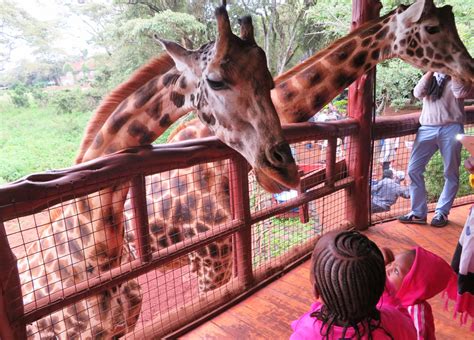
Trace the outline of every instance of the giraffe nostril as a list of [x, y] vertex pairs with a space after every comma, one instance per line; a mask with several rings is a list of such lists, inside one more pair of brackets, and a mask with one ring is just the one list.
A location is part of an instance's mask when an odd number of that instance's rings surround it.
[[271, 147], [267, 150], [267, 156], [268, 160], [273, 166], [280, 167], [285, 165], [289, 163], [293, 163], [294, 161], [291, 151], [290, 146], [286, 143], [282, 143], [275, 146]]

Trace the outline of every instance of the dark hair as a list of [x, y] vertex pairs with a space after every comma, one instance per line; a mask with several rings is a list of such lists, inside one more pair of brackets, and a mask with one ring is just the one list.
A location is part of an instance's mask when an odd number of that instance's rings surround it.
[[393, 171], [389, 169], [385, 169], [383, 172], [383, 178], [393, 178]]
[[383, 256], [376, 244], [360, 233], [353, 231], [345, 231], [337, 233], [329, 233], [321, 238], [316, 245], [312, 257], [311, 278], [315, 291], [321, 298], [323, 302], [322, 308], [310, 315], [322, 321], [321, 334], [324, 338], [329, 338], [333, 325], [344, 326], [343, 338], [348, 328], [353, 328], [358, 339], [362, 338], [367, 331], [369, 339], [372, 339], [372, 331], [377, 328], [381, 328], [380, 323], [380, 312], [375, 308], [384, 290], [386, 276]]

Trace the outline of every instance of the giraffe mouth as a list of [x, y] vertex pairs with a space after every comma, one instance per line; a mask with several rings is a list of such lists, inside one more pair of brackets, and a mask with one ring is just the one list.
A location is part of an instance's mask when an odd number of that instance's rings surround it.
[[279, 193], [283, 191], [288, 190], [291, 188], [296, 188], [298, 185], [300, 180], [297, 165], [293, 163], [284, 168], [264, 167], [255, 170], [257, 180], [262, 187], [267, 191], [271, 193]]

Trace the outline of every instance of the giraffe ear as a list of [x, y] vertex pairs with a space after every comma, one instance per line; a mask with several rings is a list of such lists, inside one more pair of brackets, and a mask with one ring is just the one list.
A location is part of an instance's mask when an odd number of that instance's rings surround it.
[[421, 19], [423, 15], [431, 11], [435, 7], [433, 1], [434, 0], [418, 0], [407, 8], [401, 15], [401, 19], [404, 24], [408, 25], [408, 24], [417, 22]]
[[177, 43], [159, 38], [155, 33], [154, 37], [155, 41], [161, 44], [162, 46], [171, 57], [175, 63], [177, 69], [181, 72], [188, 68], [191, 68], [191, 59], [192, 51], [188, 50], [182, 46]]

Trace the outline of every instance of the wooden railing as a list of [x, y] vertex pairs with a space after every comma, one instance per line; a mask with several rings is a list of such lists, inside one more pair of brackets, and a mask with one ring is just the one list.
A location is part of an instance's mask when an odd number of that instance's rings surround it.
[[[305, 175], [299, 196], [281, 204], [251, 213], [249, 199], [248, 165], [242, 157], [215, 138], [151, 147], [131, 148], [109, 156], [62, 170], [31, 175], [0, 188], [0, 280], [2, 292], [0, 299], [0, 335], [7, 339], [24, 339], [26, 325], [66, 306], [118, 284], [146, 273], [225, 236], [236, 234], [236, 264], [238, 276], [232, 283], [216, 290], [211, 301], [207, 299], [197, 315], [193, 302], [189, 311], [184, 307], [180, 312], [184, 317], [167, 316], [167, 325], [163, 327], [158, 335], [163, 335], [185, 325], [197, 322], [202, 315], [228, 306], [268, 280], [281, 274], [293, 261], [310, 252], [314, 239], [300, 246], [283, 262], [258, 270], [253, 270], [251, 256], [251, 227], [256, 223], [342, 189], [350, 189], [354, 182], [351, 174], [341, 170], [346, 165], [336, 162], [336, 139], [358, 134], [358, 124], [354, 119], [323, 123], [306, 123], [284, 126], [285, 135], [290, 143], [327, 139], [328, 143], [325, 168]], [[23, 299], [15, 257], [9, 245], [3, 222], [36, 213], [62, 202], [86, 195], [128, 180], [131, 185], [136, 224], [137, 246], [140, 255], [138, 259], [107, 272], [26, 305], [22, 303]], [[194, 165], [226, 159], [230, 161], [230, 186], [233, 217], [232, 221], [207, 232], [197, 241], [185, 240], [177, 244], [172, 251], [165, 250], [152, 253], [149, 239], [144, 176], [178, 168], [186, 168]], [[414, 134], [418, 128], [418, 114], [378, 118], [373, 128], [373, 139]], [[152, 321], [134, 333], [135, 337], [156, 335]], [[468, 123], [474, 123], [474, 106], [466, 109]]]
[[[282, 204], [251, 214], [250, 210], [248, 188], [248, 165], [240, 155], [213, 137], [206, 139], [153, 147], [131, 148], [109, 156], [61, 170], [31, 175], [0, 188], [0, 276], [3, 294], [0, 309], [0, 324], [3, 336], [21, 339], [25, 338], [25, 325], [73, 303], [166, 264], [177, 258], [225, 236], [236, 234], [237, 269], [240, 287], [231, 295], [235, 296], [243, 292], [257, 281], [269, 276], [274, 269], [268, 269], [266, 273], [256, 274], [252, 271], [251, 250], [251, 225], [351, 185], [352, 181], [349, 176], [343, 179], [334, 172], [341, 169], [336, 164], [336, 143], [328, 143], [328, 159], [327, 168], [307, 175], [303, 194]], [[62, 290], [23, 306], [15, 257], [9, 246], [3, 222], [36, 213], [60, 203], [98, 191], [122, 182], [130, 182], [136, 215], [135, 231], [138, 242], [139, 258], [101, 275]], [[165, 250], [151, 253], [149, 241], [144, 176], [178, 168], [186, 168], [194, 165], [225, 159], [230, 161], [230, 181], [233, 221], [208, 232], [197, 241], [186, 240], [173, 247], [173, 251]], [[352, 119], [328, 124], [307, 123], [290, 125], [284, 128], [287, 139], [291, 142], [326, 139], [332, 140], [357, 133], [357, 125]], [[310, 188], [326, 181], [326, 186], [314, 190]]]

